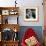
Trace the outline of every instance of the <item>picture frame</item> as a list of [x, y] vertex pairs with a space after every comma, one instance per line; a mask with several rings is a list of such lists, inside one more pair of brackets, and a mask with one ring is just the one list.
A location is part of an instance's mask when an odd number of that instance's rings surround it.
[[9, 15], [9, 10], [2, 10], [2, 15]]
[[30, 21], [35, 22], [33, 21], [37, 22], [39, 20], [39, 16], [38, 12], [39, 14], [38, 9], [37, 7], [28, 7], [30, 8], [25, 8], [24, 13], [24, 20], [26, 21]]
[[11, 15], [16, 15], [18, 12], [17, 11], [13, 9], [14, 10], [10, 10], [9, 13]]

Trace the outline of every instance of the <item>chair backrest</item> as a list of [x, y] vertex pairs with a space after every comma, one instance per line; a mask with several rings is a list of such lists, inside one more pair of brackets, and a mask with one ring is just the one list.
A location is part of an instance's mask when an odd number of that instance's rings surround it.
[[[36, 38], [36, 34], [32, 28], [28, 28], [25, 33], [22, 39], [22, 43], [20, 43], [24, 45], [21, 46], [26, 46], [25, 43], [26, 45], [25, 40], [26, 39], [27, 39], [32, 36], [35, 36]], [[25, 44], [23, 44], [23, 43], [24, 43]]]
[[24, 40], [32, 36], [35, 36], [36, 38], [37, 35], [33, 29], [32, 28], [28, 28], [25, 33], [23, 39], [24, 37]]

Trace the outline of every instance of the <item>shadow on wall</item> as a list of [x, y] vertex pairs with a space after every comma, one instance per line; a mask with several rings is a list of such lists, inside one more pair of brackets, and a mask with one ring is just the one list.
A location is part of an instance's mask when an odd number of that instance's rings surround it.
[[20, 29], [19, 35], [20, 43], [22, 39], [25, 32], [28, 28], [32, 28], [37, 34], [37, 36], [40, 42], [42, 43], [43, 41], [43, 35], [42, 31], [43, 33], [42, 26], [21, 26]]

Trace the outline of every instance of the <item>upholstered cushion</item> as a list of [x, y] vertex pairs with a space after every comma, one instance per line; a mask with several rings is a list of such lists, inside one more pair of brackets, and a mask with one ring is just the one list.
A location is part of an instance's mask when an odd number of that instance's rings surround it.
[[35, 46], [36, 45], [38, 41], [37, 40], [33, 35], [32, 37], [30, 37], [27, 39], [25, 39], [25, 44], [26, 42], [27, 46]]
[[24, 37], [22, 39], [21, 45], [24, 46], [32, 46], [30, 45], [37, 46], [41, 46], [37, 39], [37, 35], [32, 28], [28, 28], [24, 35]]

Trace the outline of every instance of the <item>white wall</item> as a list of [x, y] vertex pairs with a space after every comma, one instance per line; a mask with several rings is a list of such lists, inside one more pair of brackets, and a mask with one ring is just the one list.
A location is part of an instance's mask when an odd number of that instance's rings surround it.
[[[44, 18], [43, 13], [43, 8], [42, 4], [43, 0], [17, 0], [17, 4], [18, 2], [17, 6], [20, 8], [19, 11], [20, 15], [19, 13], [20, 17], [19, 15], [19, 22], [20, 26], [43, 26], [44, 20], [43, 22]], [[39, 15], [39, 21], [37, 22], [25, 22], [24, 19], [24, 11], [26, 10], [23, 10], [27, 7], [31, 7], [29, 8], [34, 7], [38, 7]], [[0, 0], [0, 6], [5, 7], [3, 6], [7, 7], [11, 6], [15, 6], [15, 5], [14, 1], [16, 0]]]
[[0, 0], [0, 5], [1, 7], [5, 7], [14, 6], [15, 5], [14, 1], [16, 0]]
[[[43, 20], [44, 18], [43, 13], [43, 9], [42, 2], [44, 1], [40, 0], [24, 0], [23, 3], [22, 5], [21, 3], [20, 11], [19, 24], [22, 26], [43, 26], [44, 21]], [[39, 15], [39, 21], [37, 22], [25, 22], [24, 19], [24, 11], [26, 10], [23, 10], [27, 7], [31, 7], [29, 8], [34, 7], [38, 7]], [[21, 2], [21, 1], [20, 0], [20, 2]], [[20, 20], [20, 18], [21, 18], [21, 19]]]

